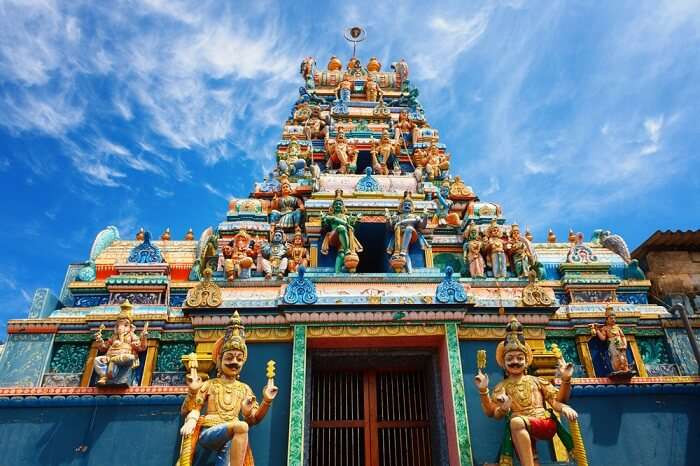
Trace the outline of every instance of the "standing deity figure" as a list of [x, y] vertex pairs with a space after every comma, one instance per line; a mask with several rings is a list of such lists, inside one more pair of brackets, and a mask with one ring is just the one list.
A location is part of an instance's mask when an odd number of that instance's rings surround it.
[[516, 277], [527, 277], [532, 263], [533, 256], [529, 242], [524, 238], [520, 236], [520, 230], [517, 224], [511, 225], [510, 239], [506, 245], [506, 248], [510, 256], [512, 269]]
[[570, 435], [559, 422], [553, 411], [558, 413], [573, 423], [578, 417], [577, 412], [564, 403], [570, 397], [573, 365], [560, 359], [559, 366], [561, 377], [561, 385], [559, 389], [544, 379], [527, 374], [527, 369], [533, 361], [533, 352], [524, 339], [522, 325], [513, 317], [507, 325], [504, 342], [499, 343], [496, 352], [496, 360], [505, 372], [505, 378], [495, 386], [492, 396], [489, 392], [489, 377], [480, 370], [473, 380], [479, 391], [482, 410], [489, 417], [506, 420], [505, 433], [501, 447], [499, 465], [513, 465], [513, 449], [516, 453], [522, 466], [538, 466], [535, 444], [536, 440], [551, 440], [556, 433], [570, 452], [573, 447], [573, 441]]
[[294, 239], [293, 237], [292, 243], [289, 249], [289, 264], [288, 266], [289, 272], [296, 272], [299, 266], [308, 267], [309, 262], [308, 257], [308, 252], [305, 246], [305, 241], [301, 229], [298, 225], [295, 230]]
[[591, 324], [591, 335], [598, 338], [599, 340], [608, 342], [608, 353], [612, 372], [609, 376], [616, 377], [631, 377], [634, 373], [631, 369], [627, 357], [627, 351], [628, 343], [621, 327], [617, 325], [614, 311], [612, 306], [607, 306], [605, 315], [606, 320], [604, 325], [596, 324]]
[[326, 148], [328, 153], [327, 168], [332, 169], [337, 168], [339, 173], [344, 174], [349, 173], [354, 174], [356, 170], [356, 162], [357, 152], [353, 146], [347, 141], [344, 130], [340, 129], [336, 135], [335, 142], [331, 143], [326, 139]]
[[483, 278], [485, 275], [485, 262], [481, 252], [483, 246], [478, 229], [473, 220], [472, 220], [464, 234], [465, 239], [464, 248], [464, 256], [465, 262], [468, 266], [470, 277], [475, 278]]
[[306, 89], [314, 89], [315, 85], [314, 78], [315, 65], [315, 61], [313, 57], [306, 57], [302, 62], [300, 66], [300, 73], [305, 82]]
[[136, 335], [135, 328], [133, 324], [133, 308], [130, 301], [126, 300], [120, 306], [121, 310], [116, 319], [112, 336], [107, 341], [103, 341], [102, 332], [105, 326], [101, 326], [95, 336], [98, 352], [107, 352], [94, 358], [94, 371], [98, 378], [96, 384], [100, 386], [109, 385], [133, 385], [133, 370], [139, 366], [139, 353], [147, 349], [148, 324], [146, 323], [140, 336]]
[[382, 175], [388, 175], [388, 166], [390, 159], [394, 155], [396, 146], [390, 140], [388, 131], [384, 130], [382, 133], [381, 138], [379, 142], [373, 141], [371, 152], [371, 157], [372, 167], [375, 173]]
[[414, 204], [409, 191], [406, 191], [396, 214], [391, 216], [387, 208], [385, 211], [385, 216], [393, 231], [392, 235], [387, 246], [387, 253], [391, 255], [390, 260], [391, 267], [397, 272], [405, 271], [409, 273], [412, 273], [412, 264], [409, 252], [409, 248], [411, 244], [417, 241], [423, 250], [431, 248], [427, 241], [421, 233], [421, 230], [427, 226], [428, 214], [426, 207], [422, 215], [414, 214]]
[[395, 62], [391, 64], [391, 68], [396, 72], [399, 78], [402, 83], [408, 80], [409, 72], [409, 68], [407, 63], [404, 58], [401, 58], [399, 62]]
[[344, 114], [348, 114], [348, 103], [351, 99], [351, 95], [354, 84], [349, 73], [344, 73], [342, 80], [338, 84], [335, 89], [335, 94], [337, 98], [332, 109], [333, 113]]
[[310, 112], [310, 116], [303, 121], [304, 135], [308, 140], [325, 138], [327, 131], [327, 124], [321, 117], [321, 109], [317, 106], [312, 106]]
[[261, 260], [262, 270], [266, 279], [271, 279], [273, 274], [281, 278], [283, 277], [288, 268], [288, 262], [289, 246], [286, 242], [286, 236], [283, 230], [279, 227], [275, 227], [272, 233], [270, 242], [263, 245], [261, 249], [262, 261]]
[[301, 225], [304, 213], [304, 205], [303, 201], [292, 194], [292, 187], [286, 175], [280, 176], [280, 189], [279, 193], [275, 193], [272, 203], [272, 209], [270, 213], [270, 221], [275, 224], [286, 230], [290, 230]]
[[364, 87], [365, 94], [366, 100], [372, 102], [376, 102], [382, 98], [383, 92], [380, 86], [374, 79], [372, 75], [368, 75]]
[[254, 462], [248, 436], [250, 426], [257, 424], [264, 418], [278, 392], [278, 388], [274, 384], [273, 373], [268, 371], [268, 382], [263, 390], [263, 400], [259, 405], [251, 388], [240, 380], [240, 374], [248, 355], [245, 339], [245, 332], [237, 310], [230, 320], [223, 337], [219, 338], [215, 343], [212, 354], [217, 370], [217, 377], [204, 381], [198, 376], [195, 369], [188, 377], [188, 393], [181, 407], [181, 412], [185, 417], [185, 421], [181, 429], [182, 441], [178, 466], [189, 466], [195, 461], [197, 446], [216, 452], [215, 466], [252, 466]]
[[444, 175], [449, 169], [449, 156], [441, 154], [438, 147], [432, 142], [427, 151], [424, 162], [426, 180], [432, 181], [442, 179]]
[[297, 140], [296, 136], [291, 136], [290, 142], [288, 144], [286, 152], [279, 152], [279, 159], [278, 166], [281, 173], [293, 176], [303, 176], [307, 166], [307, 159], [310, 151], [308, 147], [302, 147]]
[[448, 181], [443, 181], [436, 195], [437, 201], [433, 201], [436, 207], [436, 214], [437, 224], [440, 226], [444, 226], [459, 227], [461, 223], [458, 213], [451, 213], [450, 210], [454, 202], [449, 199], [450, 185]]
[[502, 238], [500, 228], [494, 219], [488, 229], [486, 242], [487, 264], [492, 270], [493, 277], [498, 278], [505, 278], [507, 275], [507, 260], [505, 250], [505, 243]]
[[408, 112], [406, 110], [402, 110], [399, 114], [398, 121], [394, 126], [396, 139], [397, 143], [398, 143], [406, 149], [408, 144], [412, 142], [412, 137], [413, 131], [416, 126], [410, 119]]
[[322, 226], [329, 230], [324, 236], [323, 242], [321, 248], [321, 253], [327, 255], [331, 246], [337, 247], [337, 254], [335, 264], [335, 273], [340, 273], [344, 271], [354, 272], [359, 262], [359, 256], [356, 254], [363, 251], [362, 246], [356, 238], [354, 232], [354, 226], [358, 218], [354, 215], [348, 215], [342, 196], [343, 194], [342, 190], [337, 190], [333, 201], [327, 213], [322, 214]]

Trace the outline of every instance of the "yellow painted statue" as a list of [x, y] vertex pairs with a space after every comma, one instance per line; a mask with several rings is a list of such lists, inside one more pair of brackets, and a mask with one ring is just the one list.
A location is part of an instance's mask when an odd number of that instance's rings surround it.
[[496, 385], [493, 394], [489, 394], [489, 378], [480, 369], [473, 381], [479, 390], [482, 409], [487, 416], [506, 420], [506, 431], [500, 453], [499, 465], [513, 465], [513, 451], [517, 453], [521, 466], [532, 466], [539, 465], [535, 445], [536, 440], [551, 440], [556, 434], [569, 451], [575, 450], [574, 440], [559, 422], [554, 412], [558, 413], [569, 420], [571, 426], [578, 428], [576, 411], [564, 403], [570, 396], [573, 365], [560, 359], [559, 369], [561, 377], [561, 385], [558, 389], [545, 379], [528, 375], [527, 370], [533, 359], [532, 350], [524, 340], [522, 325], [513, 317], [507, 325], [504, 342], [499, 343], [496, 352], [496, 360], [505, 372], [505, 379]]
[[[179, 460], [176, 466], [191, 466], [198, 446], [216, 452], [216, 466], [253, 466], [254, 462], [248, 439], [249, 426], [259, 423], [265, 415], [278, 392], [268, 366], [268, 382], [263, 391], [263, 401], [259, 405], [250, 387], [239, 380], [241, 371], [247, 359], [247, 351], [244, 329], [237, 310], [232, 317], [223, 337], [215, 343], [212, 356], [216, 364], [218, 377], [203, 382], [194, 369], [188, 379], [188, 393], [180, 411], [187, 417], [180, 431], [183, 436]], [[196, 356], [194, 362], [196, 367]]]
[[591, 324], [591, 335], [597, 337], [599, 340], [608, 342], [608, 354], [612, 371], [608, 376], [624, 378], [633, 376], [634, 372], [631, 368], [627, 356], [627, 349], [628, 345], [627, 340], [621, 327], [617, 325], [614, 311], [611, 305], [606, 308], [606, 321], [604, 325], [596, 324]]

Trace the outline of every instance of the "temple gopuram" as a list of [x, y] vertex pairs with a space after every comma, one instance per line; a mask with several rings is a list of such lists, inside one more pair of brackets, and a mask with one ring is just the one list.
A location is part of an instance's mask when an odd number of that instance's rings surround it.
[[404, 59], [386, 66], [373, 57], [365, 61], [354, 55], [349, 60], [304, 58], [300, 67], [302, 88], [280, 133], [274, 170], [253, 187], [249, 197], [230, 200], [226, 216], [202, 232], [188, 231], [180, 241], [167, 230], [158, 238], [143, 230], [125, 239], [113, 225], [100, 231], [80, 262], [69, 265], [61, 289], [37, 289], [26, 318], [8, 322], [8, 338], [0, 360], [0, 465], [432, 466], [569, 464], [586, 465], [699, 465], [692, 439], [700, 440], [700, 378], [668, 334], [680, 331], [666, 305], [649, 301], [650, 282], [620, 236], [605, 230], [534, 239], [526, 225], [509, 222], [499, 204], [472, 191], [468, 175], [457, 173], [438, 129], [432, 127]]

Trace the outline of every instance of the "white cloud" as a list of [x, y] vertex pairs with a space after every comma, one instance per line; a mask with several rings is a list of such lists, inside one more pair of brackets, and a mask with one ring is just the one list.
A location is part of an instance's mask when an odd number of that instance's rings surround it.
[[154, 194], [159, 197], [165, 199], [173, 197], [176, 194], [172, 191], [168, 191], [157, 187], [155, 188], [154, 189]]

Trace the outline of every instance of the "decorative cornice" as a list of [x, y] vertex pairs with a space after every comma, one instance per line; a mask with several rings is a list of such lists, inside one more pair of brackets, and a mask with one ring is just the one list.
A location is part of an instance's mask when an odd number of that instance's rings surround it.
[[387, 337], [410, 336], [431, 336], [444, 334], [444, 325], [381, 325], [377, 326], [311, 326], [307, 327], [307, 334], [308, 338], [323, 338], [362, 337]]

